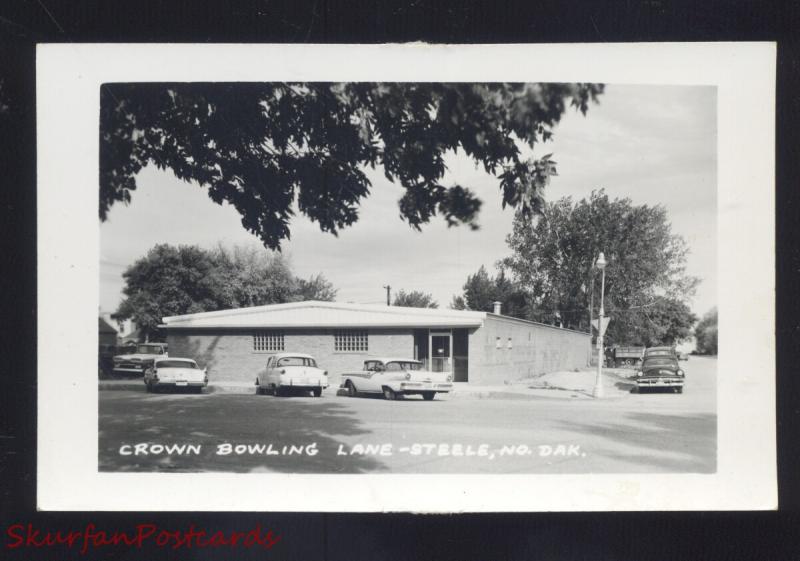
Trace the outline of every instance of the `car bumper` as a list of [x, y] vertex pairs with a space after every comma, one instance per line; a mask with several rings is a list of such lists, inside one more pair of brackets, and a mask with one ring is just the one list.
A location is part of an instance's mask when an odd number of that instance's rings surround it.
[[684, 386], [684, 379], [680, 378], [663, 378], [650, 378], [640, 379], [636, 381], [638, 387], [667, 387]]
[[452, 391], [453, 384], [444, 382], [421, 382], [407, 381], [389, 385], [396, 392], [410, 393], [434, 391], [435, 392], [446, 393]]
[[207, 387], [207, 382], [203, 381], [169, 381], [160, 380], [156, 381], [151, 381], [150, 383], [151, 387], [157, 388], [164, 387]]
[[281, 380], [277, 386], [287, 388], [310, 389], [320, 388], [325, 389], [329, 386], [327, 380], [316, 379], [290, 379], [286, 380]]

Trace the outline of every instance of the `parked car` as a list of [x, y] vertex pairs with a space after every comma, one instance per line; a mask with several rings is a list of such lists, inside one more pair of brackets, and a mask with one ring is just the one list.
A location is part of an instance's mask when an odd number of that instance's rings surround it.
[[200, 392], [208, 385], [208, 378], [207, 369], [201, 369], [194, 360], [186, 358], [156, 358], [147, 367], [144, 374], [144, 382], [148, 392], [155, 392], [162, 388], [193, 388]]
[[255, 382], [257, 395], [270, 394], [278, 396], [294, 391], [310, 392], [316, 397], [320, 397], [323, 389], [328, 387], [328, 372], [319, 368], [314, 357], [308, 354], [287, 352], [274, 355], [268, 359], [265, 373], [257, 378]]
[[617, 368], [635, 368], [641, 364], [642, 355], [645, 350], [645, 347], [633, 346], [628, 347], [612, 347], [613, 366]]
[[420, 361], [400, 358], [372, 358], [364, 361], [362, 370], [342, 374], [342, 382], [341, 387], [346, 389], [349, 396], [354, 397], [361, 393], [369, 393], [382, 394], [388, 400], [401, 399], [406, 395], [419, 394], [426, 400], [433, 400], [436, 393], [448, 393], [452, 388], [452, 374], [441, 372], [432, 372], [425, 369]]
[[675, 393], [682, 393], [685, 379], [685, 372], [679, 367], [677, 356], [669, 347], [646, 349], [640, 369], [637, 373], [635, 380], [639, 391], [647, 389], [664, 388], [672, 389]]
[[113, 372], [116, 374], [132, 374], [143, 375], [148, 366], [156, 359], [168, 357], [167, 347], [167, 343], [141, 343], [137, 345], [134, 353], [117, 355], [113, 359]]

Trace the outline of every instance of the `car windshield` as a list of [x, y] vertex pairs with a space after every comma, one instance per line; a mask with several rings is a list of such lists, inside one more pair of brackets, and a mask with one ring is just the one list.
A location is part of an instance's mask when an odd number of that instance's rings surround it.
[[394, 361], [386, 363], [386, 371], [398, 371], [421, 370], [421, 363], [417, 362], [409, 361]]
[[677, 367], [677, 362], [674, 358], [664, 357], [646, 357], [643, 364], [643, 368], [659, 367], [668, 366]]
[[276, 366], [297, 366], [316, 367], [316, 363], [313, 358], [303, 357], [284, 357], [279, 359]]
[[153, 345], [143, 344], [136, 347], [136, 353], [141, 354], [163, 354], [163, 348], [159, 345]]
[[198, 365], [193, 361], [183, 360], [166, 360], [162, 361], [158, 361], [155, 366], [160, 369], [167, 368], [180, 368], [199, 369]]

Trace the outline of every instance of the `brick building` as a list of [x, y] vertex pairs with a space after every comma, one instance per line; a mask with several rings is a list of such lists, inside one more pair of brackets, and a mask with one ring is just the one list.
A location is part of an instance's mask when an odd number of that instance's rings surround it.
[[342, 372], [359, 369], [365, 358], [386, 356], [415, 358], [424, 361], [432, 370], [452, 372], [455, 381], [479, 384], [501, 384], [505, 381], [542, 373], [585, 366], [588, 362], [590, 334], [517, 319], [501, 315], [498, 302], [494, 313], [309, 301], [166, 317], [162, 320], [171, 356], [193, 358], [202, 366], [208, 367], [211, 376], [217, 381], [252, 381], [262, 371], [270, 354], [285, 351], [307, 352], [315, 356], [320, 366], [328, 370], [332, 384], [338, 384]]

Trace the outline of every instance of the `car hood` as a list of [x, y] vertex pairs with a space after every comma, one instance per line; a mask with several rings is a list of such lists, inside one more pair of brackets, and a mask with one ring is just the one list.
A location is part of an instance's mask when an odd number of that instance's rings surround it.
[[129, 354], [118, 355], [113, 358], [120, 360], [129, 360], [127, 361], [136, 360], [151, 360], [157, 357], [161, 357], [162, 355], [143, 354], [137, 353]]
[[642, 376], [655, 376], [662, 375], [665, 373], [673, 374], [675, 375], [679, 369], [679, 366], [676, 364], [655, 364], [649, 365], [645, 364], [642, 368]]

